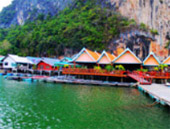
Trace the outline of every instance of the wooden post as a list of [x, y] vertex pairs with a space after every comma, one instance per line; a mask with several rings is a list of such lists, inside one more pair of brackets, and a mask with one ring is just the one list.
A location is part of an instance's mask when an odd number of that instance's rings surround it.
[[123, 82], [123, 77], [121, 77], [121, 82]]
[[106, 81], [110, 80], [109, 79], [108, 80], [109, 76], [105, 77], [107, 78]]
[[161, 79], [161, 83], [164, 84], [164, 79]]
[[143, 69], [143, 65], [141, 65], [140, 69]]

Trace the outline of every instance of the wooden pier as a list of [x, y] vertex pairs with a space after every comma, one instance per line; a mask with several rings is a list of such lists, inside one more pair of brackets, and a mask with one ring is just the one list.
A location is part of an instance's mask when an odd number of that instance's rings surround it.
[[109, 86], [124, 87], [137, 87], [137, 83], [120, 82], [110, 82], [106, 81], [92, 80], [83, 79], [69, 78], [69, 75], [68, 77], [64, 76], [63, 77], [63, 78], [54, 77], [44, 76], [34, 76], [30, 77], [22, 76], [8, 76], [10, 77], [6, 77], [6, 79], [11, 80], [23, 81], [32, 82], [42, 81], [45, 82], [57, 83], [72, 84], [85, 85], [89, 85], [104, 86]]
[[150, 85], [140, 85], [139, 84], [138, 89], [149, 94], [150, 97], [154, 99], [158, 102], [163, 105], [167, 105], [170, 106], [170, 87], [165, 86], [165, 84], [154, 84]]

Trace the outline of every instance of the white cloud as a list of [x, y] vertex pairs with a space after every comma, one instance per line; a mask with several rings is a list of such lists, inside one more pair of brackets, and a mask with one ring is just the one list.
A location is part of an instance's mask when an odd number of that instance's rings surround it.
[[14, 0], [0, 0], [0, 10], [1, 12], [2, 8], [7, 6]]

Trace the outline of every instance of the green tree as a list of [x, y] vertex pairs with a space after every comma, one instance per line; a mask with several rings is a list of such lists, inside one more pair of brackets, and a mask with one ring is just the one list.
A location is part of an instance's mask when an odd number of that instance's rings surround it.
[[11, 44], [8, 40], [3, 40], [5, 41], [0, 42], [0, 53], [4, 54], [4, 55], [8, 53], [6, 52], [9, 52], [11, 48], [12, 45]]
[[116, 65], [115, 68], [119, 70], [123, 70], [124, 72], [125, 69], [123, 65]]
[[94, 70], [100, 70], [103, 69], [99, 66], [94, 66]]
[[114, 70], [114, 67], [111, 65], [107, 65], [106, 64], [105, 69], [110, 72]]
[[[65, 48], [70, 49], [77, 52], [84, 47], [89, 47], [93, 50], [99, 51], [107, 48], [111, 41], [116, 37], [118, 37], [122, 30], [128, 30], [133, 28], [131, 27], [137, 27], [135, 20], [130, 20], [126, 18], [115, 12], [109, 8], [105, 7], [101, 7], [101, 4], [95, 4], [101, 1], [93, 0], [95, 1], [87, 0], [78, 0], [73, 7], [68, 7], [61, 11], [54, 17], [49, 17], [45, 18], [43, 14], [40, 14], [36, 20], [32, 22], [28, 21], [22, 26], [13, 26], [9, 28], [4, 29], [0, 29], [0, 42], [6, 40], [11, 43], [10, 52], [16, 54], [22, 55], [41, 56], [50, 56], [55, 55], [59, 56], [64, 54]], [[2, 51], [7, 53], [8, 49], [5, 49]]]

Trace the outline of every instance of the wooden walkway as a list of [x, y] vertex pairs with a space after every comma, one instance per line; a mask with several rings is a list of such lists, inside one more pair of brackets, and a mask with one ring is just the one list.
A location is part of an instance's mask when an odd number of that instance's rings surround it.
[[140, 84], [145, 85], [151, 85], [152, 83], [152, 79], [139, 74], [134, 72], [130, 73], [128, 73], [128, 76], [140, 83]]
[[143, 91], [149, 94], [150, 97], [156, 99], [156, 101], [162, 104], [163, 105], [169, 105], [170, 107], [170, 87], [165, 86], [165, 84], [154, 84], [150, 85], [140, 85], [138, 86], [139, 90]]
[[52, 78], [48, 77], [50, 78], [45, 78], [44, 81], [46, 82], [59, 83], [74, 84], [89, 85], [103, 86], [107, 86], [122, 87], [130, 87], [128, 88], [132, 87], [136, 88], [137, 87], [137, 83], [131, 83], [115, 82], [99, 81], [95, 80], [91, 80], [77, 79], [62, 79]]

